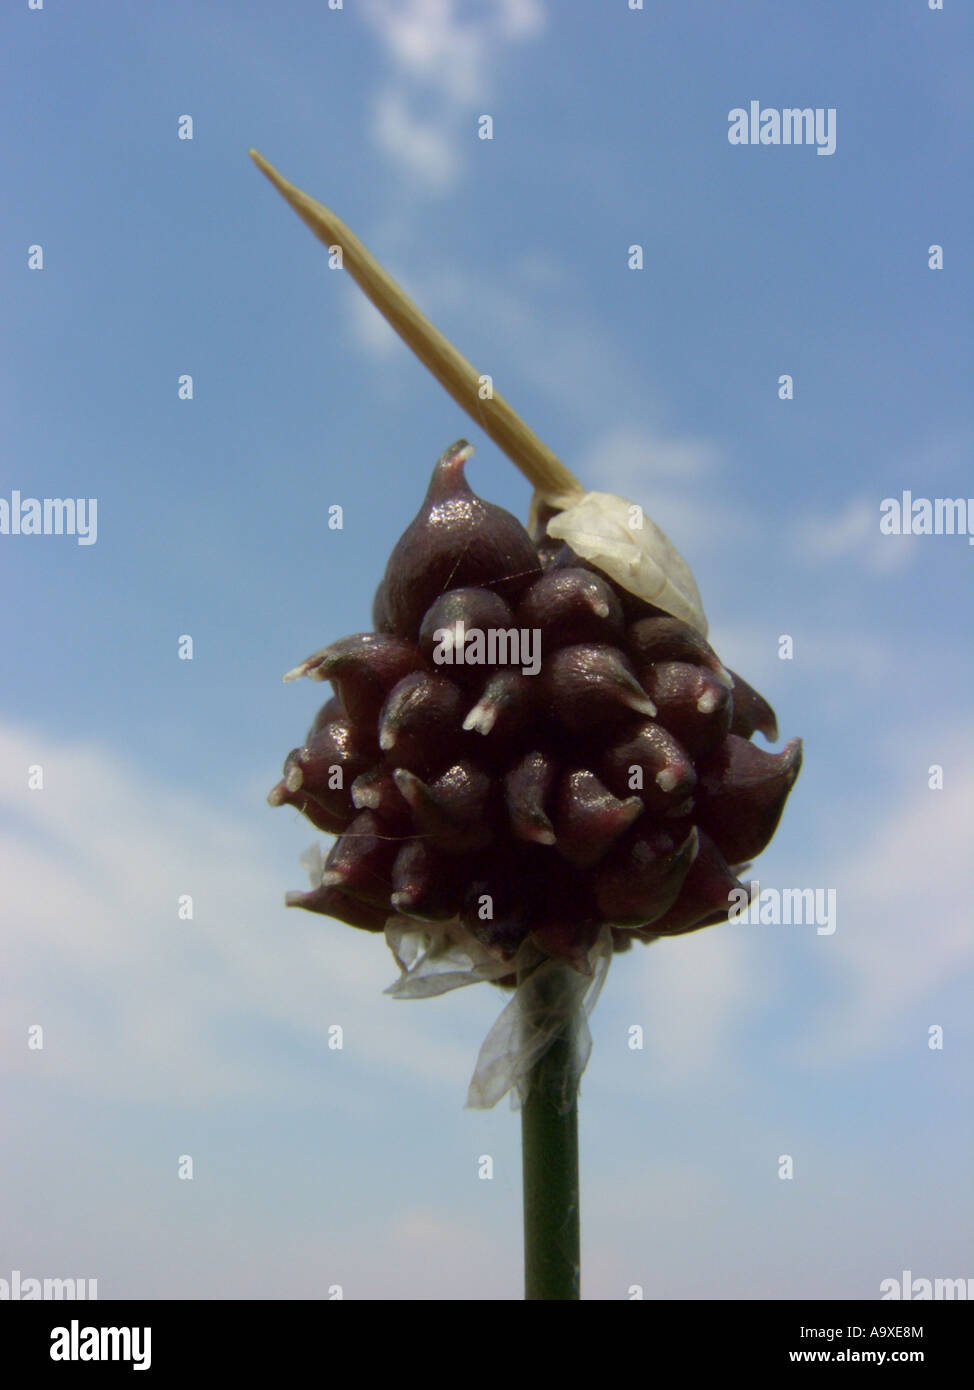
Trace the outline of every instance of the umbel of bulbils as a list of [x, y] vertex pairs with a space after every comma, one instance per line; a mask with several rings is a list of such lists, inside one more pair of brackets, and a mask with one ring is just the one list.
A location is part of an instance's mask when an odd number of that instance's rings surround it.
[[373, 606], [374, 631], [343, 638], [315, 653], [288, 675], [331, 681], [334, 694], [320, 709], [303, 744], [289, 754], [269, 802], [295, 806], [320, 830], [338, 835], [316, 886], [285, 901], [376, 933], [395, 917], [411, 924], [459, 922], [498, 961], [512, 960], [527, 940], [543, 954], [584, 967], [589, 951], [606, 925], [615, 950], [723, 922], [747, 891], [738, 876], [770, 841], [801, 765], [801, 742], [795, 738], [776, 754], [752, 743], [755, 732], [774, 742], [778, 736], [773, 709], [747, 682], [725, 668], [697, 628], [629, 592], [563, 542], [542, 532], [535, 541], [513, 514], [474, 495], [463, 473], [470, 446], [459, 440], [437, 461], [423, 506], [392, 551]]

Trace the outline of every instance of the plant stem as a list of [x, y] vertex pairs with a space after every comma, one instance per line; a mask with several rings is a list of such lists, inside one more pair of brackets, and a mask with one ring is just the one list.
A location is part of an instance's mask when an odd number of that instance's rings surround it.
[[524, 1203], [525, 1300], [577, 1300], [580, 1296], [580, 1225], [577, 1116], [577, 1081], [574, 1058], [574, 1023], [571, 1015], [568, 1023], [530, 1072], [530, 1091], [522, 1109], [523, 1191]]

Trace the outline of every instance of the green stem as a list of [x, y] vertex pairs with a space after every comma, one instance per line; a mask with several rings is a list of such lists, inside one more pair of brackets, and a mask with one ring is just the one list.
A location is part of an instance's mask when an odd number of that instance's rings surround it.
[[[530, 1072], [530, 1092], [522, 1108], [522, 1131], [526, 1300], [578, 1300], [580, 1296], [580, 1231], [577, 1108], [577, 1079], [574, 1074], [573, 1024], [571, 1020]], [[558, 1101], [558, 1097], [571, 1096], [566, 1112]], [[553, 990], [560, 987], [556, 976], [552, 981]]]

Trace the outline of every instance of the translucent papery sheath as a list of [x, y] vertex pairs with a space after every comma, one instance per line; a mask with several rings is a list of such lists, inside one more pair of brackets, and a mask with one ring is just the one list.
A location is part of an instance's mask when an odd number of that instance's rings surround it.
[[[741, 887], [734, 869], [757, 856], [771, 839], [801, 764], [801, 742], [794, 739], [778, 754], [753, 745], [753, 734], [777, 739], [776, 716], [762, 696], [721, 662], [702, 634], [695, 585], [676, 569], [677, 587], [652, 575], [660, 594], [693, 621], [648, 603], [596, 565], [597, 541], [579, 555], [562, 538], [563, 524], [535, 541], [513, 515], [476, 497], [463, 474], [471, 446], [460, 440], [437, 461], [423, 506], [393, 550], [373, 606], [376, 631], [334, 641], [287, 674], [330, 681], [334, 692], [314, 721], [304, 745], [291, 751], [269, 801], [296, 807], [318, 828], [339, 836], [310, 892], [289, 894], [287, 902], [367, 930], [435, 924], [438, 931], [464, 932], [482, 955], [481, 977], [512, 985], [517, 962], [555, 957], [588, 972], [594, 942], [610, 939], [616, 950], [725, 921]], [[625, 569], [628, 551], [620, 545], [613, 565]]]

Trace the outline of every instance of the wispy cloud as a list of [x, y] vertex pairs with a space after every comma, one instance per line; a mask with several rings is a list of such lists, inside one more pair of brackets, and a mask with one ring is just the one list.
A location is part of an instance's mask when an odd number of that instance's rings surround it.
[[[151, 1074], [157, 1100], [266, 1092], [298, 1084], [291, 1068], [272, 1053], [257, 1063], [234, 1045], [235, 1028], [267, 1029], [327, 1058], [329, 1024], [339, 1023], [345, 1031], [345, 1054], [364, 1064], [450, 1084], [460, 1106], [479, 1046], [499, 1003], [483, 997], [423, 1010], [381, 994], [398, 972], [382, 938], [282, 905], [284, 889], [307, 886], [297, 853], [315, 836], [310, 826], [294, 823], [295, 861], [291, 879], [282, 883], [272, 863], [273, 840], [261, 841], [246, 824], [192, 791], [172, 789], [144, 768], [125, 763], [101, 748], [68, 743], [28, 729], [0, 726], [0, 812], [8, 826], [0, 851], [5, 925], [2, 1020], [5, 1067], [19, 1074], [37, 1063], [26, 1047], [28, 1025], [45, 1026], [44, 1072], [97, 1095], [133, 1097]], [[44, 767], [44, 790], [27, 791], [27, 769], [34, 764]], [[192, 895], [194, 920], [179, 920], [179, 897]]]
[[916, 557], [916, 538], [905, 536], [886, 536], [879, 531], [880, 499], [851, 498], [836, 514], [807, 518], [796, 525], [793, 534], [798, 554], [809, 562], [823, 567], [843, 558], [857, 561], [866, 572], [882, 575], [901, 569]]
[[726, 451], [714, 440], [623, 423], [595, 436], [580, 462], [578, 470], [591, 488], [618, 493], [640, 504], [694, 567], [696, 557], [725, 543], [732, 536], [735, 546], [748, 546], [760, 537], [760, 520], [751, 509], [729, 496]]
[[741, 950], [734, 928], [719, 926], [679, 938], [658, 941], [645, 948], [641, 942], [615, 964], [618, 971], [625, 974], [624, 987], [633, 1013], [632, 1022], [644, 1026], [644, 1046], [647, 1056], [665, 1058], [665, 1065], [640, 1082], [656, 1090], [679, 1090], [692, 1077], [704, 1077], [710, 1085], [715, 1075], [734, 1067], [731, 1044], [737, 1027], [751, 1005], [762, 1003], [762, 988], [751, 953]]
[[[709, 639], [731, 668], [743, 675], [759, 689], [793, 680], [800, 682], [803, 689], [821, 690], [830, 685], [848, 702], [856, 694], [871, 695], [895, 674], [898, 653], [894, 646], [880, 634], [852, 623], [841, 628], [810, 619], [804, 606], [796, 606], [792, 620], [783, 631], [769, 622], [723, 621], [711, 631]], [[779, 638], [785, 635], [792, 638], [792, 658], [783, 661], [779, 655]], [[857, 710], [858, 722], [862, 725], [862, 714]]]
[[545, 12], [538, 0], [499, 0], [477, 16], [471, 16], [457, 0], [367, 0], [360, 11], [389, 59], [391, 78], [373, 97], [372, 137], [378, 149], [398, 167], [418, 177], [430, 191], [445, 192], [456, 183], [464, 163], [461, 149], [475, 137], [475, 119], [494, 90], [495, 73], [507, 47], [533, 39], [544, 30]]
[[724, 450], [715, 442], [708, 439], [652, 433], [636, 425], [613, 427], [589, 449], [589, 460], [620, 490], [629, 489], [649, 481], [675, 483], [686, 485], [694, 484], [705, 478], [713, 478], [724, 464]]
[[405, 96], [399, 89], [386, 89], [377, 94], [373, 105], [371, 133], [377, 145], [396, 167], [414, 174], [433, 190], [444, 191], [454, 183], [460, 166], [459, 154], [439, 123], [423, 120], [410, 110]]
[[[837, 890], [842, 919], [823, 956], [827, 964], [834, 952], [836, 990], [817, 1022], [814, 1056], [836, 1062], [856, 1051], [873, 1051], [890, 1043], [893, 1028], [914, 1027], [914, 1010], [944, 987], [974, 977], [974, 934], [969, 907], [974, 897], [974, 860], [970, 852], [970, 808], [974, 802], [974, 728], [929, 734], [917, 748], [913, 729], [890, 741], [890, 753], [901, 759], [910, 748], [913, 791], [903, 797], [888, 814], [861, 828], [843, 859], [825, 871]], [[928, 766], [936, 762], [943, 768], [943, 790], [928, 787]]]
[[[743, 1031], [780, 996], [801, 999], [799, 982], [812, 958], [817, 979], [816, 1003], [796, 1003], [801, 1024], [791, 1063], [801, 1067], [867, 1064], [887, 1048], [925, 1047], [928, 1023], [951, 1024], [951, 991], [974, 985], [974, 936], [968, 907], [974, 896], [974, 864], [969, 851], [969, 809], [974, 800], [974, 726], [926, 738], [925, 747], [935, 750], [903, 763], [903, 750], [915, 746], [915, 737], [901, 728], [889, 737], [889, 752], [910, 776], [892, 795], [889, 810], [864, 824], [837, 805], [830, 810], [833, 825], [846, 815], [848, 831], [823, 852], [824, 839], [817, 842], [814, 860], [803, 859], [801, 879], [764, 877], [769, 858], [759, 859], [750, 873], [763, 887], [835, 888], [836, 931], [820, 937], [812, 925], [723, 925], [633, 951], [614, 965], [607, 994], [617, 1031], [633, 1022], [645, 1028], [647, 1055], [666, 1057], [666, 1067], [631, 1084], [676, 1091], [697, 1077], [711, 1085], [724, 1074], [742, 1077]], [[787, 933], [789, 952], [769, 957], [764, 942], [774, 933]], [[928, 765], [937, 760], [944, 770], [943, 790], [928, 787]], [[777, 856], [777, 874], [790, 873], [790, 866]]]

